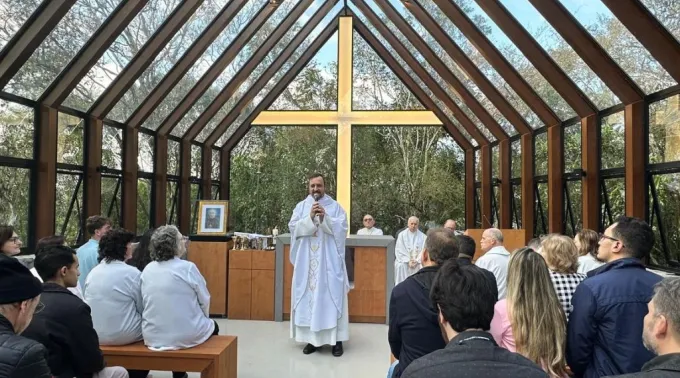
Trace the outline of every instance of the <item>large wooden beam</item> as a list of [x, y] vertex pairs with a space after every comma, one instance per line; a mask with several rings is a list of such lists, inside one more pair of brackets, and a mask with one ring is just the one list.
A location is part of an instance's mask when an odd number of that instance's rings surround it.
[[152, 224], [154, 228], [167, 224], [167, 176], [168, 150], [168, 141], [167, 137], [156, 135], [154, 142], [154, 176], [152, 200], [154, 204], [154, 208]]
[[128, 90], [149, 66], [175, 35], [179, 30], [189, 19], [193, 15], [204, 0], [192, 0], [194, 1], [184, 2], [177, 6], [173, 12], [152, 36], [135, 55], [131, 60], [93, 104], [88, 112], [95, 117], [100, 118], [104, 118], [118, 102]]
[[499, 209], [499, 227], [502, 229], [508, 229], [512, 228], [512, 203], [513, 199], [512, 195], [511, 174], [511, 144], [509, 140], [504, 140], [499, 142], [499, 177], [500, 181], [499, 192]]
[[44, 93], [38, 101], [48, 106], [55, 107], [60, 105], [96, 63], [120, 34], [146, 4], [149, 0], [132, 1], [122, 2], [62, 72]]
[[522, 215], [522, 228], [526, 230], [527, 239], [533, 238], [534, 232], [534, 222], [535, 216], [534, 209], [535, 203], [534, 180], [534, 139], [532, 134], [524, 134], [521, 138], [521, 152], [522, 162], [521, 175], [522, 179], [521, 183]]
[[624, 104], [630, 104], [644, 99], [644, 93], [639, 87], [628, 75], [604, 50], [598, 43], [558, 0], [529, 0], [533, 5], [564, 39], [593, 71], [612, 91]]
[[555, 125], [547, 128], [548, 158], [548, 228], [550, 233], [564, 233], [564, 209], [565, 205], [564, 196], [564, 128], [560, 125]]
[[4, 87], [26, 62], [27, 60], [66, 14], [75, 3], [75, 0], [65, 0], [61, 1], [43, 0], [43, 1], [24, 24], [16, 33], [0, 52], [0, 90]]
[[[597, 113], [597, 108], [571, 79], [552, 59], [547, 53], [505, 8], [498, 0], [475, 0], [482, 9], [492, 20], [508, 37], [548, 82], [565, 100], [581, 118]], [[464, 25], [458, 20], [453, 20], [457, 27], [477, 45], [484, 42], [475, 32], [479, 32], [470, 21], [468, 25]], [[451, 14], [445, 6], [450, 1], [444, 0], [434, 0], [451, 18]], [[492, 64], [500, 59], [496, 54], [490, 54], [487, 58]], [[489, 51], [487, 46], [484, 50]]]
[[123, 167], [122, 171], [123, 176], [122, 195], [121, 226], [131, 232], [136, 233], [137, 227], [137, 202], [138, 192], [137, 188], [138, 180], [138, 130], [129, 126], [124, 128]]
[[[84, 225], [86, 219], [90, 216], [101, 214], [101, 176], [102, 154], [103, 121], [89, 116], [86, 120], [86, 127], [84, 131], [84, 139], [85, 143], [84, 148], [84, 178], [83, 205], [82, 220]], [[86, 233], [85, 229], [82, 233]]]
[[[415, 49], [430, 65], [447, 84], [451, 86], [453, 90], [487, 129], [493, 134], [496, 139], [503, 140], [508, 138], [508, 134], [492, 116], [485, 107], [483, 107], [475, 97], [460, 80], [456, 77], [446, 65], [437, 55], [428, 44], [387, 0], [375, 0], [376, 3], [382, 10], [391, 22], [395, 25], [411, 44]], [[379, 27], [389, 30], [386, 25], [381, 19]], [[355, 0], [355, 3], [363, 3], [365, 0]]]
[[32, 187], [33, 197], [31, 214], [34, 224], [33, 228], [34, 232], [32, 236], [35, 243], [41, 238], [55, 234], [56, 177], [58, 118], [58, 113], [56, 109], [40, 105], [36, 112], [37, 119], [36, 121], [34, 153], [36, 161], [36, 168], [33, 173]]
[[476, 228], [475, 221], [475, 152], [471, 149], [465, 150], [465, 227], [468, 229]]
[[485, 229], [492, 227], [491, 220], [493, 218], [492, 211], [492, 198], [493, 194], [492, 181], [492, 165], [491, 148], [489, 144], [481, 146], [480, 150], [481, 158], [480, 156], [481, 172], [481, 204], [482, 228]]
[[600, 138], [599, 121], [597, 115], [592, 115], [581, 120], [581, 148], [582, 152], [581, 157], [582, 161], [581, 163], [584, 174], [582, 178], [582, 199], [581, 206], [583, 229], [599, 230], [599, 219], [601, 210], [600, 203]]
[[179, 190], [178, 211], [178, 227], [181, 233], [187, 236], [190, 232], [191, 212], [191, 186], [190, 182], [191, 162], [191, 142], [183, 140], [180, 143], [180, 173]]
[[680, 44], [675, 38], [650, 12], [639, 0], [601, 0], [611, 10], [614, 15], [642, 44], [651, 54], [677, 82], [680, 82]]
[[[172, 68], [125, 122], [128, 125], [139, 128], [143, 123], [161, 103], [175, 86], [214, 41], [228, 26], [232, 20], [245, 5], [247, 0], [232, 0], [224, 7], [220, 11], [211, 23], [192, 44]], [[260, 13], [251, 21], [257, 26]], [[270, 11], [265, 14], [270, 15], [271, 8], [265, 4], [261, 7]]]
[[642, 219], [646, 219], [646, 211], [648, 192], [645, 168], [647, 161], [647, 143], [648, 137], [645, 125], [647, 106], [644, 100], [636, 103], [626, 105], [624, 112], [625, 116], [625, 205], [626, 215]]
[[167, 135], [189, 110], [214, 83], [222, 73], [241, 51], [243, 48], [267, 21], [275, 9], [275, 5], [269, 4], [261, 10], [258, 14], [234, 40], [229, 46], [210, 67], [169, 115], [166, 117], [157, 130], [160, 135]]

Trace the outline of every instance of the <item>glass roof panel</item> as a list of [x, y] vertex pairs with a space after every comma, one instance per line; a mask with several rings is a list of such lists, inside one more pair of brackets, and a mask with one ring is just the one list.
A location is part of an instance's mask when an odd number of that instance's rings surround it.
[[143, 127], [154, 130], [158, 128], [162, 122], [190, 91], [193, 87], [212, 65], [229, 46], [243, 29], [249, 24], [267, 0], [248, 1], [248, 2], [206, 50], [174, 87], [143, 124]]
[[13, 37], [25, 22], [29, 19], [32, 14], [38, 7], [42, 1], [40, 0], [3, 0], [0, 4], [0, 50], [2, 50]]
[[674, 35], [676, 39], [680, 41], [680, 2], [673, 0], [640, 0], [647, 8], [660, 22], [664, 27]]
[[112, 0], [103, 2], [99, 0], [79, 0], [72, 7], [12, 79], [3, 90], [7, 92], [34, 100], [38, 99], [60, 73], [68, 64], [116, 8], [121, 0]]
[[97, 62], [81, 80], [65, 100], [63, 105], [78, 110], [87, 111], [97, 99], [132, 59], [137, 52], [141, 50], [144, 45], [180, 2], [179, 0], [150, 0], [133, 19]]
[[561, 0], [562, 3], [599, 43], [602, 47], [613, 59], [642, 89], [646, 93], [652, 93], [673, 86], [677, 83], [649, 52], [612, 13], [600, 0]]
[[576, 53], [572, 48], [532, 5], [526, 0], [500, 0], [508, 10], [524, 27], [575, 83], [590, 99], [599, 109], [604, 109], [620, 103], [618, 98]]
[[179, 122], [173, 128], [171, 134], [176, 136], [181, 137], [208, 107], [223, 88], [232, 80], [260, 46], [274, 31], [300, 0], [282, 2], [260, 30], [254, 35], [252, 39], [242, 47], [237, 55], [234, 59], [189, 110]]
[[230, 0], [205, 0], [196, 11], [180, 29], [153, 61], [118, 102], [107, 116], [107, 118], [122, 122], [126, 121], [134, 111], [160, 82], [193, 43], [210, 24], [207, 20], [212, 20]]

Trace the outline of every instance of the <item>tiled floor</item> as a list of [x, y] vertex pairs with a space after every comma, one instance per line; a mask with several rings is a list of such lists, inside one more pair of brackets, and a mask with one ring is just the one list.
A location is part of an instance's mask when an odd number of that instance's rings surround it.
[[[218, 320], [221, 334], [238, 335], [238, 378], [264, 378], [268, 377], [287, 378], [362, 378], [385, 377], [389, 364], [389, 347], [387, 341], [387, 325], [350, 323], [350, 340], [344, 343], [345, 354], [340, 358], [332, 357], [329, 346], [311, 355], [302, 355], [303, 344], [297, 344], [289, 338], [289, 322], [280, 323], [260, 321]], [[153, 372], [153, 378], [171, 378], [170, 372]], [[189, 378], [200, 378], [198, 373], [190, 373]]]

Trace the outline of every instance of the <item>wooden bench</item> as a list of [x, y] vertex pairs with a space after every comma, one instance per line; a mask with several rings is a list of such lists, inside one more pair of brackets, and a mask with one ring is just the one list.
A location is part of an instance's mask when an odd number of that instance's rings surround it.
[[194, 348], [172, 351], [151, 351], [141, 342], [123, 346], [100, 346], [108, 366], [121, 366], [128, 369], [143, 370], [174, 371], [201, 372], [201, 378], [237, 378], [237, 336], [212, 336], [208, 341]]

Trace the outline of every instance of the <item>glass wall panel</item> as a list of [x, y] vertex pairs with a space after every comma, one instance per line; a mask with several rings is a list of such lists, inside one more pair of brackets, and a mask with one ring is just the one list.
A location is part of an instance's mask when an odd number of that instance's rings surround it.
[[649, 109], [649, 164], [680, 161], [680, 95], [676, 95], [669, 98], [650, 104]]
[[549, 205], [548, 198], [548, 187], [547, 183], [542, 182], [535, 184], [536, 191], [535, 195], [536, 199], [534, 206], [534, 212], [535, 216], [534, 219], [535, 225], [534, 230], [535, 236], [545, 235], [548, 234], [548, 210]]
[[123, 130], [112, 126], [104, 125], [103, 129], [102, 148], [102, 164], [104, 167], [121, 170], [122, 169], [123, 145]]
[[602, 213], [600, 218], [601, 222], [601, 231], [603, 231], [610, 225], [620, 216], [625, 215], [625, 177], [602, 180], [601, 189], [601, 203]]
[[512, 192], [512, 227], [518, 229], [522, 229], [522, 194], [521, 183], [513, 184], [511, 188]]
[[102, 175], [101, 190], [101, 214], [111, 219], [113, 226], [120, 226], [122, 221], [121, 216], [122, 180], [122, 176], [108, 175]]
[[167, 145], [168, 143], [168, 151], [167, 174], [172, 175], [179, 176], [180, 162], [180, 143], [176, 141], [172, 140], [168, 140]]
[[651, 263], [658, 266], [667, 267], [680, 268], [680, 173], [672, 173], [674, 174], [653, 175], [650, 185], [650, 214], [652, 218], [650, 222], [655, 232], [655, 240], [654, 247], [651, 254]]
[[155, 141], [152, 135], [140, 132], [138, 134], [138, 156], [137, 158], [138, 170], [144, 172], [153, 172], [154, 168], [154, 155]]
[[0, 28], [0, 49], [1, 51], [15, 35], [22, 26], [30, 17], [42, 2], [41, 0], [3, 0], [0, 4], [0, 20], [2, 20], [2, 24]]
[[519, 140], [511, 143], [511, 178], [520, 178], [521, 176], [522, 160], [522, 156], [521, 141]]
[[191, 220], [190, 227], [190, 233], [194, 235], [197, 231], [197, 220], [198, 202], [201, 198], [201, 192], [200, 188], [201, 188], [200, 184], [196, 182], [192, 182], [190, 185]]
[[570, 172], [582, 168], [581, 159], [581, 124], [578, 122], [564, 128], [564, 135], [563, 139], [564, 147], [564, 172]]
[[625, 166], [625, 137], [624, 112], [622, 111], [610, 116], [601, 118], [601, 169], [616, 168]]
[[179, 192], [178, 194], [179, 187], [178, 182], [173, 180], [167, 180], [166, 199], [166, 224], [178, 225], [178, 210]]
[[151, 204], [152, 182], [150, 179], [141, 178], [137, 180], [137, 229], [136, 231], [137, 235], [141, 235], [151, 227]]
[[75, 56], [115, 9], [121, 1], [117, 0], [104, 1], [98, 0], [81, 0], [76, 2], [27, 61], [4, 89], [7, 92], [33, 100], [37, 100], [59, 74]]
[[500, 165], [499, 154], [499, 147], [497, 146], [493, 146], [491, 152], [493, 153], [491, 154], [492, 160], [491, 164], [492, 172], [492, 178], [499, 178]]
[[547, 132], [543, 132], [534, 136], [534, 172], [535, 176], [542, 176], [548, 174], [548, 143]]
[[28, 224], [30, 211], [29, 204], [31, 170], [27, 169], [4, 166], [0, 166], [0, 176], [3, 180], [0, 180], [0, 220], [1, 224], [13, 225], [18, 236], [24, 241], [24, 246], [30, 237]]
[[674, 35], [676, 39], [680, 40], [680, 3], [672, 0], [640, 0], [647, 8], [660, 22], [668, 30]]
[[64, 237], [67, 245], [75, 246], [80, 242], [83, 234], [82, 219], [83, 197], [83, 174], [57, 173], [56, 190], [55, 215], [55, 233]]
[[211, 186], [211, 199], [213, 200], [217, 200], [219, 199], [220, 185], [219, 183], [215, 183], [213, 182]]
[[219, 180], [220, 178], [220, 154], [221, 156], [220, 150], [214, 149], [212, 151], [212, 162], [211, 179], [214, 180]]
[[479, 150], [475, 150], [474, 154], [474, 158], [475, 162], [474, 161], [475, 171], [475, 182], [480, 182], [482, 177], [481, 155], [481, 150], [477, 149]]
[[190, 175], [192, 177], [202, 177], [202, 168], [201, 170], [202, 162], [202, 151], [201, 147], [195, 145], [191, 145], [191, 155], [190, 168], [191, 166]]
[[33, 159], [34, 131], [34, 109], [27, 107], [16, 103], [0, 100], [0, 156], [29, 159]]
[[57, 162], [78, 165], [83, 165], [84, 147], [84, 119], [59, 112], [58, 118]]
[[564, 214], [565, 220], [565, 234], [573, 237], [582, 227], [582, 184], [580, 180], [574, 180], [572, 181], [566, 181], [565, 186], [565, 210]]

